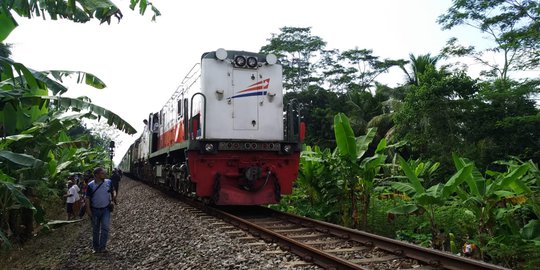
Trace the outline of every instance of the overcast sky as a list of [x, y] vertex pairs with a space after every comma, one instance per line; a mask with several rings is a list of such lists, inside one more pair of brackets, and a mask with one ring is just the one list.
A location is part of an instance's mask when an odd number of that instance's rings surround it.
[[[44, 21], [40, 18], [29, 20], [18, 18], [19, 25], [5, 42], [13, 44], [13, 59], [37, 70], [61, 69], [86, 71], [95, 74], [109, 86], [102, 90], [71, 84], [67, 96], [75, 97], [84, 95], [90, 97], [95, 104], [105, 107], [120, 115], [140, 132], [135, 136], [122, 135], [115, 160], [119, 161], [129, 146], [139, 135], [143, 128], [142, 120], [151, 112], [158, 111], [174, 91], [190, 68], [199, 60], [202, 53], [222, 48], [234, 50], [257, 51], [266, 44], [272, 33], [278, 33], [282, 26], [312, 27], [312, 34], [319, 36], [327, 42], [327, 49], [351, 49], [355, 47], [373, 49], [375, 55], [385, 58], [408, 58], [409, 53], [420, 54], [430, 53], [437, 54], [451, 36], [458, 36], [466, 40], [479, 39], [478, 32], [464, 28], [443, 32], [435, 20], [451, 5], [451, 0], [407, 0], [347, 1], [343, 0], [325, 1], [219, 1], [183, 1], [157, 0], [153, 1], [163, 14], [154, 22], [150, 22], [151, 10], [143, 17], [128, 8], [129, 0], [113, 1], [123, 10], [124, 18], [120, 23], [114, 22], [110, 25], [100, 25], [96, 22], [78, 24], [68, 21]], [[397, 69], [379, 79], [384, 83], [395, 85], [403, 80], [403, 73]]]

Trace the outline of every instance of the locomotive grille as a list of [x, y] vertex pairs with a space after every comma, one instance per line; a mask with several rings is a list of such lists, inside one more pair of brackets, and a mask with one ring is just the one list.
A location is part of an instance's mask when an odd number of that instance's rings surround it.
[[280, 151], [281, 147], [281, 143], [271, 142], [220, 142], [218, 148], [218, 150], [231, 150], [252, 151]]

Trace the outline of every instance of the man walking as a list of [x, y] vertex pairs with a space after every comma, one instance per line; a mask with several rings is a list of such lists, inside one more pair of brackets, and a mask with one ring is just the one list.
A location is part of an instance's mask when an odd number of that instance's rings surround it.
[[118, 194], [119, 188], [119, 183], [121, 179], [121, 175], [119, 170], [116, 167], [113, 171], [111, 178], [114, 189], [116, 192], [116, 194]]
[[105, 179], [106, 173], [104, 169], [99, 167], [94, 170], [94, 177], [95, 179], [88, 184], [86, 195], [86, 205], [88, 214], [91, 218], [93, 230], [93, 247], [94, 253], [107, 253], [106, 246], [108, 238], [110, 218], [110, 212], [109, 208], [111, 203], [116, 203], [116, 193], [113, 187], [111, 180]]

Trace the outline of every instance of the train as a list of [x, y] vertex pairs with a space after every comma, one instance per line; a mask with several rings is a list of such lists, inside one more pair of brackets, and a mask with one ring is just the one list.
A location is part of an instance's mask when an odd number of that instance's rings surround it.
[[193, 66], [161, 110], [149, 114], [142, 133], [129, 148], [118, 166], [124, 173], [151, 184], [164, 187], [187, 196], [193, 196], [211, 204], [222, 205], [264, 205], [278, 203], [282, 195], [290, 194], [297, 176], [302, 142], [305, 135], [305, 127], [301, 119], [299, 105], [293, 100], [284, 105], [283, 92], [283, 69], [275, 55], [233, 50], [219, 49], [215, 51], [203, 53], [199, 62]]

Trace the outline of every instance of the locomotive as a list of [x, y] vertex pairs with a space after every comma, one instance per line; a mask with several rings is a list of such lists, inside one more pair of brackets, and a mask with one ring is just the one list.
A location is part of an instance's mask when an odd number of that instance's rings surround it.
[[132, 176], [155, 185], [165, 186], [176, 192], [200, 198], [209, 203], [220, 205], [257, 205], [278, 203], [282, 195], [291, 194], [294, 181], [297, 177], [301, 145], [304, 135], [304, 125], [300, 122], [299, 108], [294, 101], [283, 104], [282, 68], [275, 55], [219, 49], [202, 54], [200, 63], [195, 64], [160, 111], [152, 113], [144, 120], [145, 126], [141, 136], [131, 145], [119, 165], [120, 169]]

